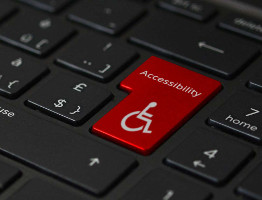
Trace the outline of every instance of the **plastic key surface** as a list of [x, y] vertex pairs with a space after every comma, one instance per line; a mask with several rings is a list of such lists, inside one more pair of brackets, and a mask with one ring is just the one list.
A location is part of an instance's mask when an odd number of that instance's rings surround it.
[[80, 197], [79, 196], [58, 187], [57, 187], [39, 179], [34, 179], [27, 183], [21, 188], [13, 195], [7, 200], [45, 200], [50, 199], [57, 200], [61, 199], [66, 200], [84, 200], [84, 198]]
[[219, 27], [226, 30], [230, 31], [237, 34], [242, 35], [255, 40], [262, 41], [262, 33], [260, 28], [262, 24], [261, 25], [261, 21], [248, 17], [240, 15], [232, 14], [231, 14], [221, 19], [223, 20], [219, 23]]
[[241, 0], [237, 2], [241, 2], [241, 3], [249, 5], [260, 9], [262, 8], [262, 2], [259, 0], [251, 0], [253, 1], [245, 0]]
[[55, 18], [35, 11], [29, 11], [22, 13], [20, 13], [10, 20], [8, 24], [4, 24], [1, 28], [0, 33], [0, 40], [1, 40], [11, 45], [22, 49], [39, 56], [44, 56], [61, 44], [73, 34], [74, 30], [69, 27], [66, 23]]
[[262, 192], [261, 188], [262, 180], [262, 164], [261, 162], [250, 175], [245, 179], [244, 180], [237, 189], [237, 192], [242, 195], [248, 198], [252, 199], [261, 200], [262, 198]]
[[36, 82], [45, 74], [48, 72], [47, 68], [44, 64], [40, 63], [36, 60], [18, 51], [4, 47], [0, 47], [0, 58], [1, 62], [0, 77], [0, 94], [8, 98], [16, 98], [26, 90], [32, 86]]
[[176, 65], [155, 57], [152, 57], [120, 83], [120, 88], [132, 93], [93, 126], [93, 132], [123, 145], [143, 154], [149, 154], [166, 138], [180, 127], [199, 109], [221, 89], [221, 85], [219, 82]]
[[0, 10], [0, 22], [6, 18], [8, 16], [15, 11], [15, 8], [12, 6], [8, 4], [4, 3], [2, 5], [1, 3]]
[[71, 2], [73, 1], [71, 0], [20, 0], [20, 1], [32, 6], [39, 9], [49, 12], [53, 13], [58, 11], [65, 7], [67, 5]]
[[0, 162], [0, 189], [1, 191], [5, 189], [7, 187], [17, 179], [21, 176], [21, 174], [20, 170], [15, 167], [11, 166], [10, 165], [5, 163], [1, 161]]
[[199, 21], [203, 21], [208, 20], [211, 16], [215, 14], [216, 10], [215, 10], [214, 6], [211, 5], [204, 2], [200, 0], [179, 1], [170, 0], [163, 0], [159, 1], [158, 5], [162, 8], [170, 11], [176, 13], [192, 18]]
[[144, 13], [144, 9], [135, 3], [131, 1], [113, 0], [97, 0], [95, 1], [81, 1], [73, 7], [69, 15], [69, 19], [73, 21], [81, 24], [109, 34], [114, 35], [119, 33], [125, 29], [139, 18]]
[[153, 171], [144, 178], [125, 196], [120, 200], [205, 200], [210, 199], [211, 194], [207, 189], [180, 177], [176, 175], [163, 170], [158, 169]]

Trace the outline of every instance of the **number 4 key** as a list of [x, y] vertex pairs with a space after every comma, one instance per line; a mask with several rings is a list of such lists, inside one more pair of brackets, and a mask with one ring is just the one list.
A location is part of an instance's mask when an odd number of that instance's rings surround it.
[[[252, 154], [252, 150], [248, 147], [229, 138], [224, 136], [217, 133], [213, 133], [209, 131], [200, 130], [195, 132], [188, 138], [170, 154], [168, 156], [165, 161], [169, 165], [172, 167], [178, 168], [184, 171], [189, 172], [194, 175], [198, 176], [210, 182], [217, 184], [222, 184], [226, 182], [235, 172], [239, 167], [243, 165], [246, 161]], [[207, 151], [203, 151], [203, 149], [210, 149]]]
[[218, 151], [216, 148], [215, 150], [211, 150], [207, 151], [204, 152], [204, 155], [208, 156], [209, 159], [211, 159], [215, 158], [217, 153], [218, 153]]

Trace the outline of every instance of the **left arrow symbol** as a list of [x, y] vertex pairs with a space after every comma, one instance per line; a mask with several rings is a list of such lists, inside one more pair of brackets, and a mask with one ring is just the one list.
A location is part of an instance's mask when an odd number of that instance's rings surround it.
[[202, 41], [198, 43], [199, 48], [205, 48], [216, 52], [222, 54], [226, 53], [225, 52], [224, 50], [217, 48], [207, 44], [206, 42]]
[[99, 158], [91, 158], [90, 161], [89, 166], [91, 167], [97, 164], [100, 164], [100, 162]]
[[197, 160], [193, 162], [194, 167], [197, 168], [197, 167], [206, 168], [206, 166], [201, 162], [203, 161]]

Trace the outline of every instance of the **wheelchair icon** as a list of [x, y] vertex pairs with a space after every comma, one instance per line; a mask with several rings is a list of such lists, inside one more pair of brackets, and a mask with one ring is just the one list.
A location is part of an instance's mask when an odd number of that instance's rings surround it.
[[[153, 117], [153, 115], [147, 112], [149, 109], [157, 106], [157, 104], [156, 102], [152, 102], [148, 104], [148, 105], [144, 110], [140, 111], [135, 111], [128, 114], [122, 119], [121, 123], [121, 127], [125, 130], [129, 132], [133, 132], [142, 131], [144, 133], [152, 134], [151, 133], [153, 132], [150, 130], [149, 129], [152, 122], [152, 119], [149, 119]], [[126, 121], [131, 117], [134, 116], [137, 115], [136, 118], [145, 122], [146, 122], [146, 125], [135, 128], [131, 128], [126, 125]]]

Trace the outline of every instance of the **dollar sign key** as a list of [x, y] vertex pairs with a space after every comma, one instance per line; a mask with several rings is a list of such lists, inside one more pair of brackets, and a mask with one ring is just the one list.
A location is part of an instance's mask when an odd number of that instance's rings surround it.
[[60, 108], [64, 106], [64, 104], [66, 104], [67, 103], [65, 99], [60, 99], [56, 102], [58, 103], [54, 103], [54, 106], [58, 108], [59, 107]]

